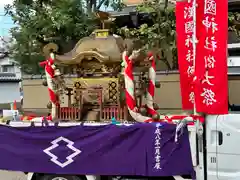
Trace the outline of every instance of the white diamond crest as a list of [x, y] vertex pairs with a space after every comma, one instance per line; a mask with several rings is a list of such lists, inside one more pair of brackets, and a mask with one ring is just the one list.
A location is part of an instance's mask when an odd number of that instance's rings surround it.
[[[49, 147], [42, 151], [45, 153], [49, 156], [51, 157], [51, 161], [57, 165], [63, 168], [67, 166], [73, 162], [75, 161], [72, 159], [81, 153], [81, 150], [78, 149], [73, 146], [74, 144], [74, 142], [66, 138], [61, 136], [62, 137], [59, 137], [51, 142], [52, 146]], [[62, 163], [63, 162], [58, 161], [58, 157], [55, 155], [51, 153], [51, 149], [52, 150], [58, 147], [59, 145], [58, 143], [60, 142], [63, 141], [67, 143], [67, 145], [66, 146], [74, 152], [70, 155], [66, 157], [66, 161]]]

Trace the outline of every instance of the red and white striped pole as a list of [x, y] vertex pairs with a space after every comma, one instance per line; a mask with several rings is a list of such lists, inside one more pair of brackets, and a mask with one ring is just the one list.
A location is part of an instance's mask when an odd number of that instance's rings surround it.
[[152, 116], [158, 113], [154, 110], [154, 108], [153, 101], [155, 93], [155, 89], [156, 73], [156, 65], [154, 57], [152, 53], [150, 53], [149, 52], [148, 57], [151, 63], [151, 67], [149, 69], [149, 79], [148, 90], [146, 98], [146, 103], [148, 115], [149, 114]]
[[56, 88], [54, 82], [53, 82], [55, 74], [55, 70], [56, 68], [54, 64], [54, 53], [51, 53], [49, 59], [45, 60], [47, 61], [40, 62], [40, 66], [44, 67], [45, 65], [45, 71], [46, 77], [48, 88], [50, 100], [52, 104], [51, 114], [51, 118], [54, 119], [56, 118], [56, 113], [57, 107], [59, 104], [58, 96], [56, 92]]
[[136, 106], [136, 102], [134, 94], [135, 90], [134, 85], [133, 68], [132, 60], [134, 55], [134, 51], [133, 53], [129, 58], [124, 51], [123, 56], [123, 60], [125, 64], [124, 71], [125, 89], [126, 103], [130, 114], [135, 121], [140, 122], [151, 122], [152, 120], [152, 118], [145, 116], [141, 115], [138, 111], [137, 107]]

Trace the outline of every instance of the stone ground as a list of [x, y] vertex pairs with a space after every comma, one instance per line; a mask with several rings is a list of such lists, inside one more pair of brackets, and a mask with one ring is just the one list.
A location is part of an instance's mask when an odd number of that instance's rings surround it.
[[24, 173], [20, 172], [16, 172], [12, 171], [14, 172], [0, 170], [0, 180], [27, 180], [27, 177]]

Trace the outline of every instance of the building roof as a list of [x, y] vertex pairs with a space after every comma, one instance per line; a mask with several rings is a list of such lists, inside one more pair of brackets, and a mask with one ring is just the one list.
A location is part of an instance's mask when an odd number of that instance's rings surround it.
[[228, 3], [240, 3], [240, 0], [228, 0]]
[[[124, 7], [121, 11], [112, 11], [108, 12], [114, 17], [123, 16], [129, 15], [131, 12], [135, 12], [137, 11], [136, 9], [137, 5], [132, 5]], [[232, 10], [239, 10], [240, 8], [240, 0], [228, 0], [229, 8], [230, 12]], [[169, 3], [169, 7], [174, 7], [177, 1], [178, 0], [169, 0], [168, 3]]]
[[228, 0], [228, 9], [231, 13], [231, 11], [235, 11], [239, 12], [240, 6], [240, 0]]
[[22, 80], [18, 78], [17, 78], [15, 74], [13, 73], [0, 73], [0, 82], [19, 82]]
[[114, 17], [119, 16], [124, 16], [128, 15], [132, 12], [136, 12], [136, 6], [126, 6], [128, 7], [124, 7], [121, 11], [111, 11], [108, 13], [112, 14], [110, 15]]
[[[130, 15], [130, 13], [137, 12], [137, 8], [136, 10], [137, 5], [130, 5], [125, 7], [120, 11], [111, 11], [109, 12], [111, 16], [115, 17], [122, 16]], [[169, 7], [174, 7], [176, 2], [174, 1], [176, 0], [169, 0], [168, 5], [169, 3]]]
[[[235, 4], [240, 3], [240, 0], [228, 0], [228, 3], [237, 3]], [[175, 4], [177, 1], [178, 0], [170, 0], [168, 1]]]

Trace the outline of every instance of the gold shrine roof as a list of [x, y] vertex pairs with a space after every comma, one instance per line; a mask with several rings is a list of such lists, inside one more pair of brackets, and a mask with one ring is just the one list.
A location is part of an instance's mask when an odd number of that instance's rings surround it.
[[123, 53], [124, 47], [124, 43], [123, 39], [119, 36], [111, 35], [106, 36], [108, 37], [101, 37], [103, 38], [96, 37], [94, 32], [91, 36], [82, 38], [75, 46], [71, 51], [62, 55], [56, 55], [55, 59], [55, 63], [68, 65], [81, 63], [82, 59], [88, 60], [92, 60], [90, 59], [94, 58], [98, 60], [102, 63], [117, 63], [122, 61], [121, 56], [122, 51]]

